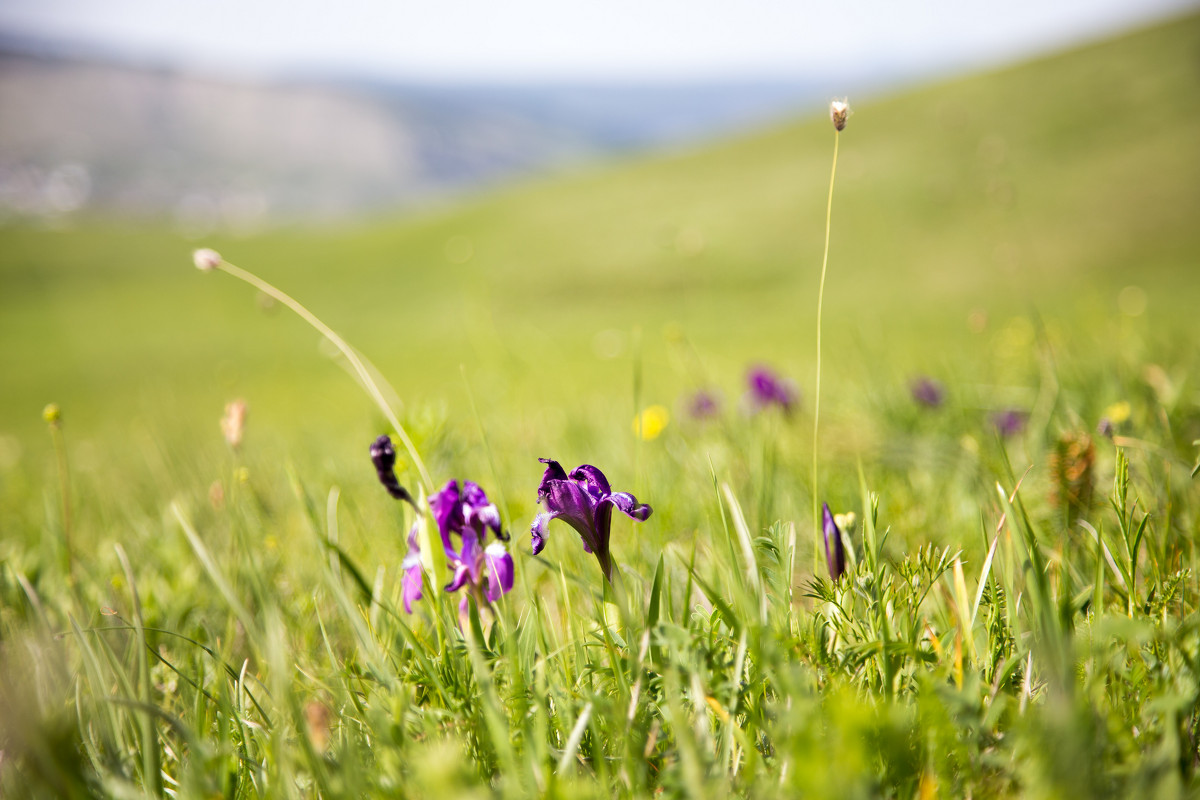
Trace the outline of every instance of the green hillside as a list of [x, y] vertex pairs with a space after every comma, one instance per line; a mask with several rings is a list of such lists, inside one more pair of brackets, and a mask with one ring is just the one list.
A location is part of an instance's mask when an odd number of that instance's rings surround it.
[[[97, 220], [53, 230], [0, 229], [0, 369], [6, 377], [0, 404], [0, 428], [32, 449], [43, 443], [38, 412], [48, 400], [63, 404], [77, 436], [129, 437], [134, 430], [161, 436], [211, 428], [227, 398], [247, 397], [257, 429], [294, 437], [362, 435], [376, 424], [356, 387], [317, 353], [314, 335], [289, 315], [263, 313], [246, 287], [190, 268], [190, 248], [205, 243], [294, 293], [374, 360], [412, 408], [468, 408], [459, 365], [465, 366], [486, 417], [566, 405], [614, 415], [624, 432], [632, 409], [631, 340], [640, 329], [648, 400], [667, 404], [704, 379], [736, 396], [746, 363], [772, 361], [811, 391], [816, 286], [833, 133], [821, 116], [703, 149], [594, 167], [572, 175], [510, 188], [415, 219], [383, 219], [342, 230], [284, 230], [256, 238], [195, 243], [147, 226]], [[834, 397], [857, 394], [856, 380], [901, 382], [910, 369], [938, 371], [949, 350], [986, 353], [1014, 315], [1038, 314], [1068, 329], [1088, 322], [1099, 335], [1119, 321], [1117, 293], [1130, 284], [1146, 291], [1146, 313], [1128, 322], [1158, 338], [1185, 332], [1200, 299], [1200, 69], [1200, 17], [1193, 17], [1029, 64], [881, 99], [858, 101], [842, 143], [827, 300], [828, 389]], [[699, 357], [685, 360], [667, 339], [682, 331]], [[967, 327], [973, 309], [988, 316], [982, 334]]]
[[[1200, 330], [1200, 15], [1035, 63], [855, 105], [841, 140], [824, 319], [820, 432], [814, 440], [815, 311], [833, 130], [824, 115], [700, 150], [615, 163], [503, 190], [416, 218], [199, 243], [128, 221], [0, 231], [0, 797], [66, 797], [929, 798], [1195, 797], [1200, 780]], [[293, 293], [379, 365], [431, 476], [421, 481], [402, 451], [392, 476], [383, 417], [308, 326], [223, 272], [197, 272], [190, 251], [202, 243]], [[804, 391], [797, 407], [740, 409], [748, 366], [771, 363]], [[245, 440], [230, 447], [217, 424], [227, 401], [248, 401]], [[693, 420], [682, 402], [701, 386], [723, 395], [721, 414]], [[656, 405], [657, 435], [635, 436], [634, 411]], [[940, 381], [923, 399], [909, 392], [918, 373]]]

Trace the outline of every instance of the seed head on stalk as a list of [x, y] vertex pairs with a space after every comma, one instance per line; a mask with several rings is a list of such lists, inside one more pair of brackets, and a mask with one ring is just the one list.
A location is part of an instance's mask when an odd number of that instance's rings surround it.
[[844, 99], [832, 101], [830, 105], [830, 116], [836, 131], [841, 132], [845, 128], [850, 111], [847, 101]]
[[222, 262], [222, 258], [218, 252], [209, 248], [202, 248], [194, 251], [193, 258], [195, 266], [202, 271], [211, 271], [219, 267]]
[[835, 139], [828, 196], [824, 246], [818, 295], [816, 346], [816, 375], [814, 397], [812, 491], [814, 543], [813, 568], [815, 573], [820, 557], [820, 544], [822, 525], [818, 486], [818, 446], [821, 372], [821, 342], [823, 299], [829, 251], [833, 195], [840, 138], [840, 133], [845, 127], [850, 111], [847, 100], [844, 98], [830, 102], [830, 117], [835, 129]]
[[355, 376], [362, 387], [376, 404], [396, 433], [412, 461], [427, 491], [433, 491], [433, 482], [413, 443], [380, 389], [373, 375], [378, 373], [373, 366], [368, 368], [369, 362], [315, 315], [291, 296], [250, 272], [242, 269], [227, 261], [214, 249], [202, 248], [193, 251], [193, 262], [198, 269], [205, 272], [220, 271], [245, 282], [293, 311], [340, 351], [350, 365]]

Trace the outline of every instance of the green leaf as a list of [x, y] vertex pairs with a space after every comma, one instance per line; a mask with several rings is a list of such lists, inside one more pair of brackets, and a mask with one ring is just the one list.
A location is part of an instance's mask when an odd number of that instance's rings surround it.
[[647, 616], [647, 627], [652, 628], [658, 623], [661, 606], [661, 597], [663, 585], [664, 561], [664, 557], [660, 554], [654, 575]]

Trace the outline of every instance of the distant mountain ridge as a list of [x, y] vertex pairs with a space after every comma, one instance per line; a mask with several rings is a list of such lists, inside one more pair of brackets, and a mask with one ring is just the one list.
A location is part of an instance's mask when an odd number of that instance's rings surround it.
[[510, 178], [629, 150], [710, 137], [798, 112], [827, 100], [819, 83], [758, 82], [715, 85], [660, 85], [422, 86], [346, 80], [236, 81], [195, 76], [175, 70], [25, 52], [0, 45], [0, 217], [63, 216], [83, 209], [171, 218], [198, 235], [215, 229], [250, 230], [270, 221], [331, 218], [415, 204]]

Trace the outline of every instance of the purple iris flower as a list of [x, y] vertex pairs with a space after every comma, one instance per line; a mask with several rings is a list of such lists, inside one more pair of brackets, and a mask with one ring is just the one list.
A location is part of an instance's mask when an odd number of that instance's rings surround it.
[[759, 366], [750, 370], [747, 376], [748, 390], [746, 398], [752, 411], [760, 411], [777, 404], [786, 414], [790, 414], [799, 399], [799, 390], [793, 381], [781, 377], [765, 366]]
[[927, 408], [935, 409], [941, 406], [944, 401], [945, 392], [943, 385], [939, 382], [926, 376], [919, 376], [910, 383], [911, 395], [915, 402]]
[[835, 583], [846, 571], [844, 546], [842, 541], [841, 534], [827, 503], [823, 503], [823, 536], [827, 559], [827, 564], [831, 578]]
[[422, 576], [423, 570], [420, 555], [420, 549], [417, 538], [419, 528], [414, 524], [408, 536], [408, 552], [402, 564], [403, 575], [402, 582], [402, 600], [406, 613], [412, 614], [412, 603], [422, 598], [423, 594], [422, 585]]
[[[499, 512], [476, 483], [465, 481], [460, 492], [458, 481], [450, 480], [442, 490], [429, 497], [430, 510], [437, 524], [448, 561], [455, 573], [445, 591], [457, 591], [465, 586], [469, 589], [460, 604], [460, 612], [465, 612], [469, 595], [493, 603], [512, 589], [514, 576], [513, 561], [503, 544], [509, 537], [502, 530]], [[456, 549], [451, 535], [458, 535], [460, 546]], [[489, 531], [497, 540], [487, 544]]]
[[993, 426], [1001, 436], [1006, 438], [1018, 434], [1024, 429], [1026, 421], [1026, 414], [1020, 410], [1012, 409], [995, 412], [990, 419]]
[[[499, 512], [478, 485], [468, 481], [463, 483], [461, 492], [457, 480], [450, 480], [443, 489], [429, 498], [429, 508], [437, 524], [447, 558], [455, 573], [445, 590], [454, 592], [467, 585], [469, 596], [492, 603], [512, 589], [514, 580], [513, 560], [502, 543], [510, 538], [502, 530]], [[411, 496], [398, 482], [394, 473], [396, 456], [389, 437], [381, 436], [370, 446], [370, 455], [380, 480], [391, 496], [416, 506]], [[412, 603], [422, 597], [422, 566], [418, 541], [418, 528], [415, 524], [408, 535], [408, 552], [402, 564], [402, 598], [406, 613], [412, 612]], [[465, 613], [468, 601], [465, 594], [459, 608]], [[455, 548], [452, 535], [459, 536], [460, 546]], [[489, 531], [497, 541], [487, 543]]]
[[580, 465], [568, 475], [557, 461], [549, 459], [539, 459], [546, 467], [538, 492], [538, 503], [543, 504], [546, 510], [538, 514], [531, 527], [533, 554], [539, 554], [545, 546], [546, 527], [551, 519], [561, 518], [580, 534], [586, 552], [596, 555], [606, 578], [611, 584], [613, 567], [609, 546], [613, 507], [637, 521], [645, 521], [653, 512], [649, 505], [639, 503], [632, 494], [612, 491], [606, 477], [598, 468], [588, 465]]

